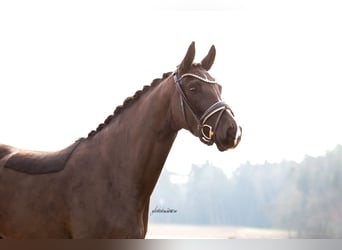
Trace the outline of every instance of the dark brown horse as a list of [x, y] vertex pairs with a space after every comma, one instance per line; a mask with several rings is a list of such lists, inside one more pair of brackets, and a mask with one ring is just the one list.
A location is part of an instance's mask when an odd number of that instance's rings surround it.
[[203, 142], [209, 145], [215, 143], [221, 152], [237, 146], [241, 137], [241, 131], [229, 106], [220, 100], [221, 87], [207, 72], [212, 66], [215, 56], [215, 47], [212, 46], [207, 56], [199, 64], [194, 64], [195, 46], [192, 42], [185, 57], [175, 72], [164, 74], [162, 78], [154, 80], [150, 86], [146, 86], [132, 97], [126, 99], [123, 105], [116, 108], [113, 115], [109, 116], [95, 131], [90, 132], [87, 138], [80, 139], [72, 145], [58, 152], [41, 152], [27, 151], [0, 144], [0, 236], [4, 238], [144, 238], [147, 231], [149, 200], [168, 154], [179, 130], [183, 128], [188, 130]]

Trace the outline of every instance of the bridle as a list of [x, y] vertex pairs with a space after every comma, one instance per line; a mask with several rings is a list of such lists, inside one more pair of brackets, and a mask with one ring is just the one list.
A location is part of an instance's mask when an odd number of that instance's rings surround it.
[[[233, 112], [227, 104], [221, 100], [220, 100], [213, 104], [204, 112], [200, 118], [196, 114], [191, 104], [185, 94], [181, 86], [181, 81], [186, 77], [193, 77], [202, 81], [209, 84], [214, 84], [218, 82], [211, 80], [207, 79], [195, 74], [190, 73], [186, 73], [178, 77], [178, 69], [173, 73], [173, 77], [176, 84], [176, 88], [180, 96], [181, 105], [184, 118], [189, 128], [190, 128], [187, 118], [185, 114], [185, 107], [184, 103], [186, 104], [191, 113], [195, 119], [197, 123], [197, 128], [199, 132], [199, 137], [202, 142], [208, 145], [212, 145], [214, 142], [217, 127], [225, 110], [228, 110], [233, 117]], [[218, 113], [214, 127], [214, 128], [210, 125], [206, 123], [211, 116]]]

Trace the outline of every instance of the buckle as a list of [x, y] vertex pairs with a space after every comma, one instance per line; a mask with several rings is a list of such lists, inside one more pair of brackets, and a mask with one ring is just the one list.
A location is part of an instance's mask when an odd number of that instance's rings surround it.
[[209, 143], [212, 141], [214, 133], [212, 127], [212, 126], [205, 124], [201, 126], [202, 139], [206, 142]]

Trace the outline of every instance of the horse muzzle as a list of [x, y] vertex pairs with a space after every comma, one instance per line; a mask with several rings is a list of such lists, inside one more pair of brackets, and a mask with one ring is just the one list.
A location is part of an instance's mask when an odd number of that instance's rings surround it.
[[227, 129], [226, 132], [221, 132], [221, 134], [219, 128], [215, 137], [215, 143], [219, 151], [221, 151], [221, 152], [236, 148], [239, 144], [241, 140], [242, 136], [242, 127], [236, 124], [236, 126], [232, 126]]

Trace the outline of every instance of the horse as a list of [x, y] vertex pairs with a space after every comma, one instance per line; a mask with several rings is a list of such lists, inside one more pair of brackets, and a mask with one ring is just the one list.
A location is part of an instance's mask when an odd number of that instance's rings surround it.
[[214, 44], [200, 63], [194, 63], [195, 51], [195, 43], [191, 42], [184, 58], [173, 72], [164, 73], [162, 77], [155, 79], [152, 83], [125, 100], [97, 129], [60, 151], [52, 152], [29, 151], [2, 144], [0, 146], [0, 238], [26, 239], [34, 238], [144, 238], [147, 231], [150, 197], [158, 179], [166, 159], [179, 130], [184, 129], [189, 131], [207, 145], [215, 144], [220, 152], [237, 147], [241, 139], [242, 129], [238, 124], [230, 107], [220, 99], [222, 88], [208, 72], [214, 62], [216, 51]]

